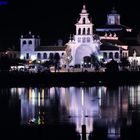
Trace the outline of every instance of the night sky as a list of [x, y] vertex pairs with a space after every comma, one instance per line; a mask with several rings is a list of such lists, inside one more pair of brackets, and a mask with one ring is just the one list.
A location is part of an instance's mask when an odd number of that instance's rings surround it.
[[48, 45], [55, 44], [59, 38], [63, 39], [65, 43], [68, 41], [69, 35], [75, 33], [75, 27], [74, 25], [79, 17], [79, 13], [81, 10], [83, 4], [85, 3], [88, 11], [93, 20], [95, 27], [97, 27], [106, 24], [106, 14], [115, 6], [117, 10], [121, 15], [121, 23], [130, 27], [140, 30], [140, 6], [136, 0], [131, 1], [123, 0], [37, 0], [8, 0], [9, 4], [7, 5], [0, 6], [0, 47], [10, 47], [14, 45], [19, 48], [19, 38], [21, 34], [26, 34], [30, 29], [34, 34], [40, 35], [41, 39], [42, 45]]

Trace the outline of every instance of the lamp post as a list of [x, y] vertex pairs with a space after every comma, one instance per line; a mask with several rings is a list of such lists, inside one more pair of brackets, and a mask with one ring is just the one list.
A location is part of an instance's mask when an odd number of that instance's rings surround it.
[[88, 65], [89, 63], [89, 68], [91, 68], [91, 63], [89, 61]]
[[83, 73], [83, 66], [84, 62], [83, 61], [81, 63], [82, 71]]

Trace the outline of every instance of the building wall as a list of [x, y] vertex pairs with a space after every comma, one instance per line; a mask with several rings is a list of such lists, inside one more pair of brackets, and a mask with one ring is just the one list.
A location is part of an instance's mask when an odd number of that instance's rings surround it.
[[[107, 51], [100, 51], [105, 61], [107, 61], [107, 62], [113, 59], [118, 62], [120, 61], [120, 51], [118, 50], [114, 51], [110, 51], [106, 50]], [[119, 57], [116, 57], [116, 53], [118, 56]], [[106, 57], [105, 55], [106, 53]], [[111, 56], [112, 56], [112, 57], [111, 58]]]

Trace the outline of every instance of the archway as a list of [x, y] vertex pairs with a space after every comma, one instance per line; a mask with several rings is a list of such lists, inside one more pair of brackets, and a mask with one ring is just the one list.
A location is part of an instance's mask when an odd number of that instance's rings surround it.
[[76, 49], [75, 58], [75, 64], [80, 64], [81, 65], [83, 61], [84, 63], [84, 57], [85, 57], [89, 56], [90, 58], [90, 56], [93, 52], [92, 48], [89, 47], [91, 46], [85, 45], [81, 45]]

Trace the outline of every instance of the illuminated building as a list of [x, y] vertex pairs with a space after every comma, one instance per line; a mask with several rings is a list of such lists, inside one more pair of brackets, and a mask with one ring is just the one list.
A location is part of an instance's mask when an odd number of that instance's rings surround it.
[[[107, 23], [105, 26], [96, 28], [95, 34], [93, 31], [93, 25], [94, 25], [90, 19], [89, 18], [89, 14], [86, 9], [85, 5], [84, 4], [82, 10], [80, 14], [80, 18], [75, 25], [76, 27], [76, 31], [75, 35], [71, 36], [68, 42], [64, 46], [61, 39], [59, 41], [57, 46], [41, 46], [40, 43], [40, 38], [41, 37], [33, 35], [30, 31], [29, 34], [24, 36], [22, 35], [20, 39], [20, 58], [22, 59], [29, 60], [33, 60], [31, 61], [37, 60], [41, 62], [48, 60], [52, 57], [57, 53], [60, 57], [60, 65], [66, 65], [67, 62], [69, 66], [81, 65], [80, 66], [84, 63], [85, 57], [90, 57], [91, 59], [91, 55], [94, 54], [99, 60], [103, 59], [107, 62], [113, 59], [119, 62], [121, 57], [128, 57], [130, 61], [134, 59], [138, 60], [138, 65], [140, 62], [140, 58], [138, 55], [137, 50], [138, 46], [132, 46], [128, 44], [125, 37], [124, 38], [125, 33], [131, 34], [132, 30], [131, 28], [125, 26], [120, 23], [120, 14], [118, 14], [116, 10], [113, 9], [107, 16]], [[135, 49], [136, 51], [136, 58], [133, 57], [134, 51]], [[129, 53], [130, 50], [130, 55]]]

